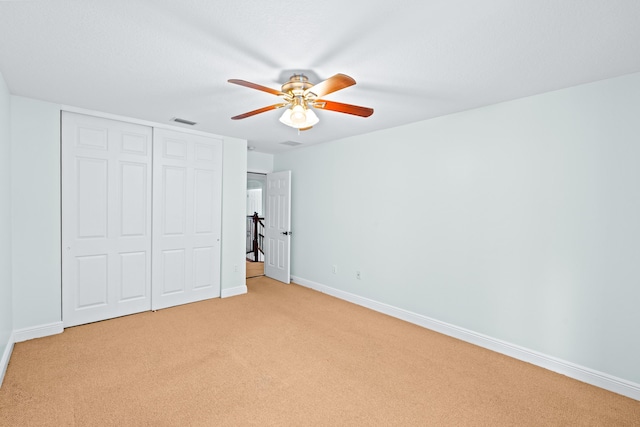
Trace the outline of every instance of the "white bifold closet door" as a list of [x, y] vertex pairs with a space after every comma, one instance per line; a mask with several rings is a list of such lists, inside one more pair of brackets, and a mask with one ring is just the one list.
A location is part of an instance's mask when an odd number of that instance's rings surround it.
[[220, 296], [220, 258], [222, 175], [222, 141], [213, 138], [161, 129], [154, 129], [153, 216], [153, 264], [152, 309], [157, 309]]
[[148, 310], [151, 308], [151, 230], [152, 128], [144, 126], [78, 114], [62, 112], [62, 287], [63, 325], [67, 327]]
[[214, 138], [178, 132], [79, 114], [64, 112], [62, 118], [62, 267], [63, 325], [67, 327], [220, 296], [221, 183], [222, 179], [222, 141]]

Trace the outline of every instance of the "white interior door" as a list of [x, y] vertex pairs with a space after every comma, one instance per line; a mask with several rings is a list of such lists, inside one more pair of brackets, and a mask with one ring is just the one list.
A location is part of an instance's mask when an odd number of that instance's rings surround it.
[[267, 174], [267, 188], [266, 192], [267, 204], [267, 211], [265, 229], [265, 275], [285, 283], [290, 283], [290, 248], [291, 228], [290, 224], [291, 206], [291, 171], [283, 171], [275, 173]]
[[213, 138], [161, 129], [154, 129], [153, 216], [153, 268], [152, 309], [158, 309], [220, 296], [220, 257], [222, 181], [222, 141]]
[[151, 309], [151, 170], [152, 130], [148, 127], [78, 114], [62, 112], [62, 271], [63, 323], [65, 327], [92, 322]]

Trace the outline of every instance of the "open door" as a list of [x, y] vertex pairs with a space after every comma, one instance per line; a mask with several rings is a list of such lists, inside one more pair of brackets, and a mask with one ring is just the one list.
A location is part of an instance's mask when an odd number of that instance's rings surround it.
[[291, 201], [291, 170], [267, 174], [267, 188], [266, 192], [267, 206], [265, 237], [266, 241], [265, 248], [265, 275], [281, 282], [290, 283], [290, 243], [291, 233], [290, 229]]

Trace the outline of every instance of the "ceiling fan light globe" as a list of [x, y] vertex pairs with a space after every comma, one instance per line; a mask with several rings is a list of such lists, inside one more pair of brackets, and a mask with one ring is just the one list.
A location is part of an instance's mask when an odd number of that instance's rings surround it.
[[[305, 109], [301, 106], [295, 106], [292, 108], [287, 108], [279, 119], [282, 123], [286, 125], [297, 129], [301, 129], [313, 126], [319, 122], [319, 119], [315, 113], [310, 109]], [[296, 107], [302, 108], [302, 114], [304, 115], [304, 119], [301, 121], [294, 121], [293, 117], [296, 113]]]
[[307, 118], [306, 115], [305, 110], [302, 106], [298, 105], [296, 105], [291, 109], [291, 113], [290, 117], [291, 121], [294, 125], [301, 125], [305, 123]]
[[319, 119], [312, 109], [307, 109], [306, 112], [306, 120], [303, 127], [310, 127], [316, 125], [319, 121]]

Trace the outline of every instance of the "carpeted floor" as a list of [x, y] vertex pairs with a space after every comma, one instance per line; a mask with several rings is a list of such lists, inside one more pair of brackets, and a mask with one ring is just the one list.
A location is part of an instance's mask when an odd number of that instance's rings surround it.
[[16, 344], [0, 394], [0, 426], [182, 426], [303, 425], [458, 426], [547, 425], [640, 426], [640, 402], [577, 381], [293, 284], [288, 286], [263, 277], [247, 280], [249, 294], [225, 299], [216, 299], [67, 329], [63, 334]]

